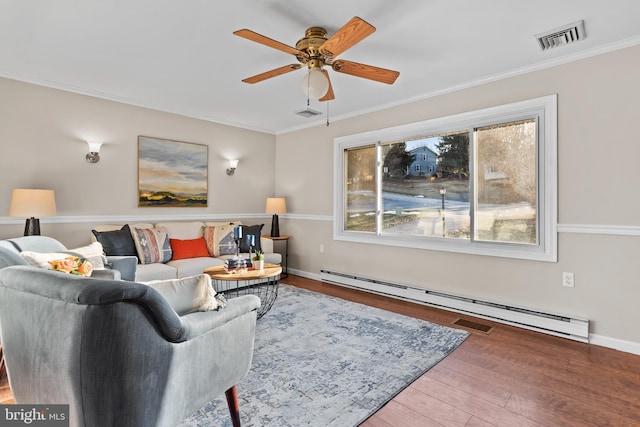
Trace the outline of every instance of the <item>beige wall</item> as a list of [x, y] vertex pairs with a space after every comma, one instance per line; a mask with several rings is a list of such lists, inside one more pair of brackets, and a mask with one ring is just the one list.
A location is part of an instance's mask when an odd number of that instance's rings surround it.
[[[11, 191], [19, 186], [55, 189], [59, 216], [52, 222], [42, 221], [43, 232], [73, 246], [87, 243], [89, 230], [104, 217], [123, 216], [138, 218], [200, 216], [229, 217], [245, 214], [269, 225], [269, 218], [259, 219], [266, 196], [286, 196], [289, 214], [281, 217], [281, 232], [291, 235], [289, 261], [292, 268], [313, 275], [326, 268], [497, 301], [588, 318], [592, 321], [591, 332], [604, 338], [640, 344], [639, 310], [640, 290], [635, 261], [640, 251], [640, 199], [635, 185], [640, 148], [634, 125], [640, 117], [637, 71], [640, 67], [640, 46], [459, 91], [311, 129], [276, 136], [188, 118], [13, 81], [0, 78], [0, 239], [22, 234], [23, 221], [7, 218]], [[333, 169], [333, 138], [380, 128], [552, 94], [558, 93], [559, 224], [559, 263], [547, 263], [332, 241]], [[137, 135], [153, 136], [209, 145], [209, 208], [137, 208]], [[84, 139], [104, 140], [100, 163], [92, 165], [83, 160], [87, 149]], [[241, 160], [235, 176], [227, 177], [225, 158], [237, 157]], [[561, 287], [561, 272], [575, 272], [575, 289]], [[573, 225], [587, 225], [587, 232], [570, 234]], [[611, 226], [619, 226], [626, 235], [616, 235]], [[319, 244], [325, 245], [325, 254], [319, 254]], [[594, 234], [601, 226], [607, 234]]]
[[[458, 91], [424, 100], [311, 129], [278, 135], [276, 150], [276, 187], [278, 195], [286, 197], [292, 216], [281, 223], [281, 231], [291, 235], [291, 267], [317, 275], [322, 268], [346, 272], [543, 310], [587, 318], [592, 321], [591, 334], [640, 344], [640, 327], [638, 323], [640, 288], [635, 260], [640, 253], [640, 199], [637, 188], [637, 165], [640, 154], [636, 125], [640, 119], [640, 92], [637, 71], [640, 67], [640, 46], [607, 54]], [[566, 231], [559, 234], [559, 263], [549, 263], [332, 241], [332, 223], [319, 216], [331, 216], [333, 203], [333, 138], [346, 135], [547, 95], [558, 93], [558, 135], [559, 225]], [[575, 272], [575, 289], [561, 287], [562, 271]], [[570, 233], [574, 225], [589, 225], [587, 233]], [[620, 226], [626, 235], [615, 235], [614, 226]], [[325, 244], [325, 254], [319, 254], [319, 244]], [[606, 235], [594, 234], [603, 225]]]
[[[93, 223], [86, 222], [89, 217], [100, 223], [100, 217], [129, 216], [145, 219], [157, 216], [216, 216], [262, 213], [266, 197], [274, 195], [275, 136], [267, 134], [175, 115], [0, 78], [0, 216], [0, 238], [22, 235], [24, 223], [7, 217], [12, 188], [47, 188], [55, 190], [58, 216], [52, 224], [41, 218], [42, 233], [59, 238], [70, 247], [87, 243]], [[138, 134], [208, 145], [209, 201], [207, 208], [137, 208], [137, 140]], [[87, 139], [104, 140], [100, 162], [95, 164], [86, 163]], [[241, 160], [234, 176], [226, 176], [227, 161], [230, 157]]]

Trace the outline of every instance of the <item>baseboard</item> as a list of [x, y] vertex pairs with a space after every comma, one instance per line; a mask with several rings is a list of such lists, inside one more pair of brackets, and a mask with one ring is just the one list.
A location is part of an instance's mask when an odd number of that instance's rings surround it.
[[[640, 343], [622, 340], [595, 334], [589, 334], [589, 344], [596, 345], [633, 354], [640, 355]], [[291, 268], [287, 271], [294, 275], [314, 280], [321, 281], [321, 276], [318, 274], [296, 269]]]
[[594, 334], [590, 334], [589, 339], [591, 344], [609, 348], [633, 354], [640, 355], [640, 343], [622, 340]]

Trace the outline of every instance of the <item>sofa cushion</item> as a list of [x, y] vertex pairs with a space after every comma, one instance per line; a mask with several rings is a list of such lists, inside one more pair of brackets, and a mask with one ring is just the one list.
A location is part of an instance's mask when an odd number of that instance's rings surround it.
[[237, 253], [237, 246], [234, 237], [234, 229], [235, 225], [229, 224], [223, 224], [225, 225], [211, 226], [206, 226], [204, 229], [204, 236], [209, 254], [210, 256], [215, 257], [226, 255], [233, 255]]
[[138, 257], [141, 264], [159, 263], [164, 263], [168, 261], [172, 258], [172, 249], [167, 234], [163, 231], [153, 228], [137, 228], [133, 227], [131, 230]]
[[91, 264], [94, 269], [103, 269], [105, 268], [104, 264], [102, 246], [99, 242], [95, 242], [89, 245], [65, 251], [57, 252], [45, 252], [23, 251], [19, 254], [31, 265], [46, 269], [52, 269], [48, 261], [52, 261], [64, 259], [71, 255], [86, 259]]
[[261, 231], [265, 224], [259, 224], [250, 226], [242, 225], [242, 234], [243, 238], [240, 243], [240, 251], [247, 254], [250, 250], [248, 242], [245, 236], [251, 235], [255, 235], [255, 246], [254, 250], [262, 250], [260, 244]]
[[210, 257], [204, 237], [200, 237], [201, 238], [183, 240], [179, 239], [170, 238], [170, 243], [173, 253], [173, 259], [176, 260], [201, 257]]
[[[165, 279], [173, 279], [178, 278], [176, 268], [162, 263], [155, 263], [153, 264], [138, 264], [135, 273], [135, 281], [141, 282], [146, 281]], [[201, 271], [197, 273], [203, 273]]]
[[177, 239], [186, 240], [198, 238], [203, 236], [203, 231], [204, 223], [197, 221], [179, 221], [177, 222], [162, 222], [156, 224], [156, 228], [166, 232], [170, 239]]
[[102, 231], [92, 230], [92, 232], [96, 238], [96, 240], [102, 244], [104, 252], [107, 256], [137, 256], [137, 252], [135, 246], [131, 233], [129, 225], [125, 224], [120, 230], [108, 231]]
[[211, 311], [223, 307], [224, 303], [215, 298], [216, 293], [211, 286], [211, 279], [206, 273], [177, 279], [165, 280], [156, 280], [143, 283], [153, 288], [161, 294], [178, 314], [182, 315], [198, 311]]
[[207, 268], [224, 264], [224, 260], [219, 258], [215, 258], [207, 256], [207, 257], [194, 258], [169, 261], [166, 265], [176, 269], [176, 277], [180, 278], [200, 274]]

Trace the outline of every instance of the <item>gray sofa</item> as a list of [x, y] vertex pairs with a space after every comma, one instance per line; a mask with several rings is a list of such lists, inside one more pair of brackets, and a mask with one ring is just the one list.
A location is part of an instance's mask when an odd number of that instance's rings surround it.
[[180, 316], [157, 291], [140, 283], [87, 278], [26, 266], [13, 266], [0, 269], [0, 325], [9, 381], [16, 403], [45, 404], [66, 403], [70, 405], [70, 426], [117, 427], [174, 426], [225, 391], [235, 426], [240, 424], [234, 387], [248, 372], [252, 359], [257, 307], [261, 304], [256, 296], [248, 295], [229, 300], [226, 307], [218, 311], [197, 312]]
[[[28, 263], [24, 258], [20, 256], [20, 252], [25, 251], [30, 251], [42, 253], [61, 253], [66, 252], [73, 255], [73, 251], [69, 251], [62, 243], [55, 239], [45, 236], [24, 236], [5, 240], [0, 240], [0, 269], [8, 266], [17, 265], [28, 265]], [[134, 281], [137, 264], [137, 258], [130, 256], [106, 256], [108, 268], [103, 270], [94, 270], [91, 277], [116, 280]]]

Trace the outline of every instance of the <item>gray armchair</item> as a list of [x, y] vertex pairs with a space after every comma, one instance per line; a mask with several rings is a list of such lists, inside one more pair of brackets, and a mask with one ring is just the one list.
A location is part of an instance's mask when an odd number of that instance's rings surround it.
[[[12, 265], [27, 265], [28, 263], [18, 255], [22, 251], [30, 251], [43, 253], [50, 252], [63, 252], [68, 250], [62, 243], [50, 236], [25, 236], [4, 240], [0, 240], [0, 268]], [[105, 270], [93, 270], [92, 277], [98, 278], [134, 281], [138, 262], [137, 257], [131, 256], [107, 256], [107, 261], [110, 267]]]
[[230, 299], [226, 307], [218, 311], [198, 312], [179, 316], [156, 290], [139, 283], [86, 278], [25, 266], [12, 266], [0, 270], [0, 326], [9, 382], [17, 403], [51, 404], [70, 404], [70, 426], [115, 427], [174, 426], [225, 391], [234, 427], [240, 423], [235, 386], [248, 372], [252, 359], [258, 298], [251, 295]]

